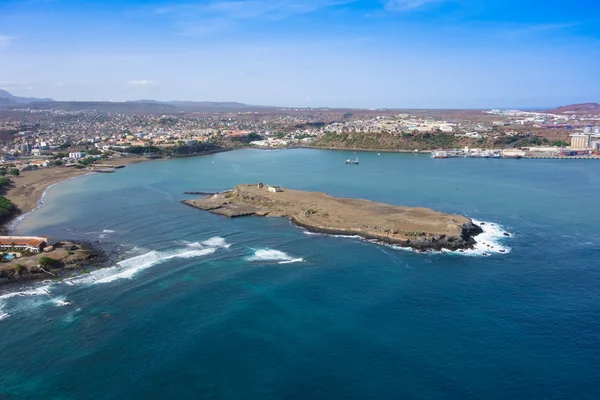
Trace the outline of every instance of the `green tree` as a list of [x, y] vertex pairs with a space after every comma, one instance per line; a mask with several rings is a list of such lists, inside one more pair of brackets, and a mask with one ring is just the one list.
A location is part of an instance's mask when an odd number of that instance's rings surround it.
[[49, 268], [57, 268], [61, 266], [62, 264], [61, 262], [57, 260], [50, 257], [44, 256], [39, 259], [39, 263], [42, 267]]
[[18, 176], [20, 175], [20, 171], [16, 168], [12, 168], [9, 172], [11, 175]]
[[87, 150], [87, 155], [99, 155], [103, 153], [99, 150], [100, 149], [94, 148]]
[[56, 160], [52, 163], [56, 166], [57, 166], [57, 167], [62, 165], [64, 163], [60, 160]]
[[16, 209], [15, 205], [8, 199], [3, 196], [0, 196], [0, 222], [4, 221], [11, 217], [14, 213]]

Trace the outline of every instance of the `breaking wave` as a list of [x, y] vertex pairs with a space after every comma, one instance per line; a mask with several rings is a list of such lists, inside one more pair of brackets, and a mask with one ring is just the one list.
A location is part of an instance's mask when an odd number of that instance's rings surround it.
[[[471, 220], [481, 227], [483, 232], [475, 237], [476, 244], [473, 249], [460, 250], [454, 251], [444, 249], [440, 252], [460, 255], [473, 256], [489, 256], [493, 254], [508, 254], [512, 249], [501, 242], [505, 239], [513, 237], [513, 235], [506, 231], [501, 225], [494, 223], [475, 220]], [[418, 253], [441, 253], [434, 250], [423, 252], [409, 247], [405, 247], [383, 243], [379, 241], [370, 239], [365, 239], [360, 236], [354, 235], [336, 235], [310, 232], [305, 230], [304, 234], [312, 236], [325, 236], [349, 238], [357, 238], [403, 251], [408, 251]]]
[[[177, 259], [188, 259], [205, 256], [213, 253], [220, 248], [226, 248], [230, 246], [223, 238], [215, 237], [201, 243], [191, 244], [187, 247], [160, 251], [155, 250], [121, 261], [114, 267], [95, 270], [93, 272], [66, 279], [62, 282], [54, 281], [45, 281], [39, 286], [8, 293], [0, 295], [0, 320], [7, 318], [18, 311], [22, 311], [45, 304], [52, 304], [56, 306], [69, 306], [73, 304], [63, 296], [52, 297], [51, 289], [60, 285], [69, 286], [77, 286], [107, 283], [122, 279], [131, 279], [139, 272], [170, 260]], [[17, 297], [34, 298], [47, 295], [47, 299], [23, 301], [15, 302]]]
[[228, 244], [224, 238], [220, 237], [214, 237], [209, 239], [202, 242], [188, 243], [188, 246], [193, 247], [204, 247], [225, 248], [229, 248], [231, 244]]
[[305, 261], [301, 258], [296, 258], [291, 256], [284, 252], [278, 250], [268, 249], [257, 249], [252, 256], [246, 257], [246, 260], [252, 262], [266, 262], [275, 261], [279, 264], [284, 264], [295, 263]]
[[121, 261], [114, 267], [97, 270], [89, 274], [65, 280], [75, 284], [97, 284], [108, 283], [122, 279], [131, 279], [139, 272], [173, 259], [187, 259], [205, 256], [213, 253], [219, 248], [225, 248], [230, 246], [221, 238], [212, 238], [202, 243], [208, 244], [194, 243], [188, 244], [189, 247], [162, 251], [153, 250], [143, 254]]
[[50, 285], [43, 285], [30, 289], [7, 293], [0, 295], [0, 320], [6, 319], [16, 311], [21, 311], [35, 307], [45, 302], [47, 300], [41, 301], [19, 301], [18, 304], [14, 304], [10, 303], [9, 309], [5, 311], [5, 308], [8, 303], [6, 301], [12, 298], [18, 297], [33, 298], [41, 296], [51, 296]]
[[27, 290], [8, 293], [0, 296], [0, 300], [3, 300], [19, 296], [35, 296], [50, 295], [50, 285], [46, 285]]
[[[510, 253], [511, 249], [510, 247], [503, 245], [502, 240], [513, 236], [509, 233], [500, 225], [495, 223], [473, 220], [474, 223], [482, 228], [483, 232], [475, 237], [476, 243], [473, 249], [469, 249], [460, 251], [453, 251], [450, 253], [474, 256], [488, 256], [494, 254], [505, 254]], [[446, 250], [445, 252], [451, 252]]]

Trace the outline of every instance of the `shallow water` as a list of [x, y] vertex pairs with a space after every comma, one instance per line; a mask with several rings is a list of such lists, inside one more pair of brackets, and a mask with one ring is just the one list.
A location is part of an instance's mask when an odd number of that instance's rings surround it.
[[[17, 232], [95, 241], [125, 257], [113, 267], [58, 282], [44, 282], [0, 294], [0, 398], [64, 399], [161, 398], [253, 399], [310, 398], [445, 398], [449, 399], [564, 398], [600, 398], [600, 350], [600, 262], [600, 216], [595, 210], [600, 194], [600, 172], [593, 161], [461, 159], [434, 160], [424, 155], [360, 153], [360, 166], [344, 165], [352, 153], [314, 150], [262, 151], [246, 150], [205, 156], [132, 165], [116, 173], [85, 176], [51, 187], [43, 205], [17, 226]], [[182, 205], [183, 191], [220, 191], [241, 182], [261, 182], [284, 186], [464, 214], [487, 224], [481, 248], [467, 253], [418, 253], [353, 238], [309, 234], [280, 218], [228, 219]]]

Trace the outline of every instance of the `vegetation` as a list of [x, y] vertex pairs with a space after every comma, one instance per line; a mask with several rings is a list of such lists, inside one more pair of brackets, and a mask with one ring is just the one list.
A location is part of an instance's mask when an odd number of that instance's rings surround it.
[[62, 165], [64, 163], [60, 160], [56, 160], [52, 163], [56, 166], [57, 166], [57, 167]]
[[192, 155], [214, 150], [220, 147], [213, 143], [198, 143], [191, 145], [179, 145], [167, 149], [163, 152], [168, 155], [178, 156], [187, 155]]
[[102, 153], [103, 152], [96, 148], [92, 148], [86, 151], [87, 155], [101, 155]]
[[50, 257], [44, 256], [39, 259], [39, 263], [42, 267], [47, 268], [58, 268], [63, 265], [62, 264], [61, 262], [57, 260]]
[[454, 135], [443, 133], [405, 133], [397, 135], [385, 132], [379, 133], [343, 133], [327, 132], [313, 144], [318, 147], [353, 148], [361, 149], [386, 150], [431, 150], [443, 148], [454, 148], [459, 146], [459, 141]]
[[128, 148], [127, 148], [126, 152], [129, 153], [138, 155], [149, 154], [161, 154], [162, 152], [163, 151], [159, 148], [154, 146], [132, 146]]
[[87, 158], [80, 159], [78, 162], [78, 164], [84, 166], [88, 166], [92, 164], [96, 161], [96, 159], [92, 157], [85, 157]]
[[14, 176], [18, 176], [20, 175], [20, 171], [16, 168], [11, 168], [13, 169], [10, 169], [9, 173]]
[[70, 155], [68, 153], [60, 152], [55, 154], [54, 154], [52, 158], [56, 160], [64, 158], [66, 158]]
[[[236, 137], [231, 138], [231, 140], [235, 142], [239, 142], [247, 144], [253, 141], [261, 140], [264, 138], [256, 133], [252, 132], [246, 136]], [[276, 134], [277, 138], [280, 133]]]
[[3, 196], [0, 196], [0, 222], [3, 222], [13, 216], [16, 211], [17, 210], [15, 205], [8, 199]]
[[4, 189], [10, 185], [11, 184], [11, 180], [10, 179], [5, 177], [1, 177], [0, 180], [0, 189]]

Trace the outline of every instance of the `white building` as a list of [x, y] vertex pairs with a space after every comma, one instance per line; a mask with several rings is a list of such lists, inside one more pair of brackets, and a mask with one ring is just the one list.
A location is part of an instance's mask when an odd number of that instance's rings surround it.
[[74, 159], [78, 159], [85, 158], [86, 156], [86, 152], [72, 152], [74, 153], [69, 153], [69, 158]]

